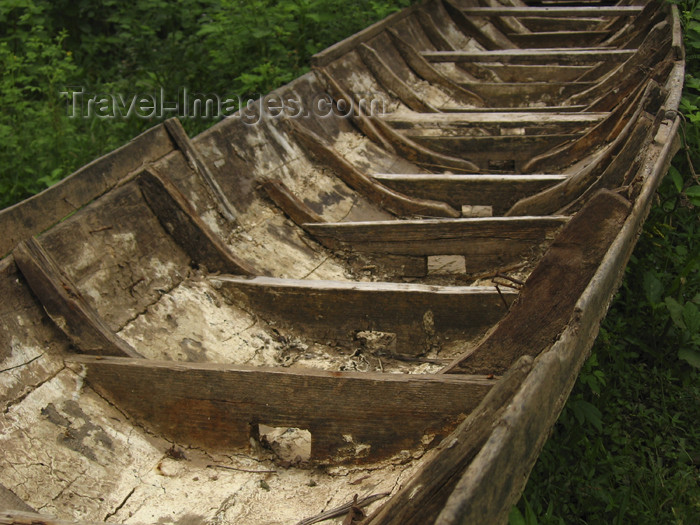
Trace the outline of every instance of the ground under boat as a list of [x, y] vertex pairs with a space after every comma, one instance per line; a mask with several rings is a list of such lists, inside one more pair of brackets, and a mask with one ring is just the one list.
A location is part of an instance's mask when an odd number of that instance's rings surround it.
[[678, 105], [685, 70], [678, 11], [665, 2], [429, 0], [403, 10], [314, 56], [313, 70], [190, 140], [177, 119], [167, 120], [40, 194], [1, 212], [0, 400], [0, 524], [48, 523], [308, 524], [327, 519], [337, 523], [398, 524], [504, 523], [582, 366], [635, 243], [655, 191], [678, 145]]

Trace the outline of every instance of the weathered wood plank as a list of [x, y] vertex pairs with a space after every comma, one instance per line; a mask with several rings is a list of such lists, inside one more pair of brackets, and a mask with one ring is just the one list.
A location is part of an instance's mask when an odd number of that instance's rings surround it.
[[443, 371], [450, 373], [502, 373], [522, 355], [536, 355], [553, 343], [564, 329], [567, 321], [571, 318], [575, 304], [598, 268], [608, 249], [624, 224], [631, 207], [629, 201], [616, 194], [605, 190], [600, 192], [586, 204], [562, 230], [521, 289], [519, 298], [499, 325], [479, 344], [457, 359]]
[[412, 70], [419, 76], [428, 82], [438, 86], [444, 90], [457, 102], [461, 104], [470, 105], [483, 106], [484, 102], [482, 98], [462, 87], [437, 70], [411, 45], [407, 42], [393, 29], [389, 28], [387, 31], [392, 39], [394, 45]]
[[536, 111], [486, 112], [477, 110], [469, 113], [445, 113], [433, 114], [400, 112], [387, 114], [380, 118], [397, 127], [421, 126], [432, 127], [448, 126], [452, 128], [467, 127], [494, 127], [505, 128], [539, 126], [558, 126], [576, 129], [598, 123], [610, 114], [606, 112], [542, 112]]
[[590, 47], [599, 43], [607, 36], [610, 35], [608, 31], [580, 31], [554, 31], [523, 33], [508, 33], [508, 38], [522, 48], [573, 47]]
[[231, 221], [236, 221], [236, 212], [219, 185], [198, 151], [183, 128], [181, 123], [176, 116], [164, 122], [165, 127], [173, 141], [182, 152], [191, 168], [203, 181], [219, 211], [226, 220]]
[[89, 305], [73, 283], [60, 269], [50, 256], [33, 237], [19, 243], [13, 252], [15, 262], [35, 295], [39, 300], [49, 316], [73, 343], [79, 352], [100, 355], [112, 355], [132, 357], [141, 357], [128, 343], [116, 335]]
[[591, 154], [591, 149], [614, 141], [619, 142], [631, 120], [633, 120], [644, 110], [655, 114], [666, 96], [666, 91], [653, 81], [649, 81], [646, 86], [642, 86], [623, 100], [619, 101], [616, 108], [602, 121], [578, 139], [570, 143], [540, 155], [536, 155], [523, 166], [523, 171], [550, 171], [561, 169]]
[[[356, 344], [356, 333], [362, 331], [393, 332], [396, 336], [396, 352], [400, 354], [422, 354], [446, 335], [452, 338], [473, 336], [498, 321], [506, 313], [505, 305], [494, 287], [436, 286], [402, 283], [323, 281], [319, 280], [295, 280], [260, 277], [249, 279], [230, 276], [219, 276], [210, 278], [226, 297], [264, 318], [318, 341], [333, 341], [344, 346]], [[506, 297], [511, 302], [518, 294], [510, 290]]]
[[520, 390], [500, 420], [494, 432], [462, 477], [437, 520], [436, 525], [451, 525], [483, 521], [486, 515], [491, 523], [505, 523], [509, 512], [520, 497], [529, 473], [563, 406], [595, 339], [600, 322], [621, 279], [624, 269], [660, 181], [664, 175], [679, 143], [675, 138], [680, 121], [678, 116], [674, 122], [668, 121], [668, 134], [648, 154], [643, 179], [647, 182], [631, 213], [590, 283], [576, 304], [574, 313], [563, 334], [546, 353], [538, 358]]
[[533, 32], [554, 31], [598, 30], [605, 22], [606, 18], [586, 17], [551, 17], [541, 16], [537, 17], [533, 16], [520, 18], [521, 22]]
[[455, 136], [419, 135], [420, 129], [411, 133], [405, 132], [411, 139], [424, 146], [437, 152], [449, 155], [461, 155], [480, 166], [485, 171], [501, 162], [513, 161], [512, 171], [517, 171], [521, 169], [520, 162], [529, 160], [534, 155], [539, 155], [579, 137], [581, 135], [573, 134], [509, 135], [497, 136]]
[[490, 17], [495, 16], [530, 17], [566, 18], [583, 16], [588, 17], [592, 16], [601, 17], [635, 16], [641, 13], [643, 8], [642, 6], [574, 6], [570, 7], [548, 6], [528, 6], [524, 7], [504, 6], [502, 7], [467, 7], [461, 8], [465, 15]]
[[205, 266], [210, 271], [218, 271], [251, 275], [256, 273], [253, 267], [245, 261], [232, 254], [228, 248], [197, 215], [193, 207], [170, 181], [156, 172], [151, 168], [146, 168], [139, 177], [139, 184], [145, 200], [163, 227], [175, 240], [191, 258], [194, 263]]
[[544, 65], [510, 64], [488, 63], [482, 64], [464, 62], [459, 65], [464, 71], [466, 67], [477, 78], [481, 81], [495, 83], [494, 81], [519, 83], [540, 82], [574, 82], [591, 69], [591, 65], [560, 65], [554, 64]]
[[585, 64], [590, 64], [598, 62], [622, 61], [633, 55], [636, 50], [606, 49], [587, 48], [579, 49], [537, 49], [531, 50], [509, 49], [490, 51], [423, 51], [423, 55], [427, 60], [435, 62], [498, 62], [512, 64], [542, 64], [555, 63], [568, 65]]
[[320, 136], [295, 122], [289, 121], [292, 132], [299, 139], [317, 159], [327, 165], [349, 186], [364, 195], [374, 203], [397, 215], [422, 215], [448, 217], [458, 217], [460, 213], [444, 203], [411, 198], [385, 187], [361, 172], [346, 160]]
[[457, 379], [449, 376], [332, 372], [318, 370], [292, 371], [285, 369], [244, 367], [206, 363], [147, 361], [124, 358], [96, 358], [82, 357], [73, 360], [87, 367], [86, 380], [93, 388], [142, 424], [174, 441], [220, 451], [250, 447], [250, 438], [257, 438], [257, 425], [297, 427], [311, 432], [311, 460], [342, 462], [370, 461], [390, 456], [402, 450], [420, 448], [423, 436], [432, 434], [441, 436], [453, 428], [459, 418], [474, 409], [495, 382], [476, 378]]
[[462, 9], [450, 0], [442, 0], [441, 4], [454, 22], [464, 34], [466, 37], [474, 39], [478, 43], [485, 49], [489, 50], [502, 49], [513, 49], [518, 47], [512, 42], [486, 18], [479, 18], [466, 16]]
[[3, 233], [0, 237], [0, 256], [7, 254], [22, 240], [41, 232], [100, 196], [147, 163], [155, 162], [173, 150], [173, 145], [163, 126], [156, 126], [138, 136], [123, 146], [88, 164], [60, 182], [20, 203], [0, 211], [0, 229]]
[[491, 390], [479, 405], [458, 427], [448, 438], [441, 442], [425, 461], [424, 465], [401, 488], [398, 492], [366, 521], [366, 525], [401, 525], [430, 523], [441, 511], [464, 471], [491, 434], [498, 418], [518, 391], [523, 381], [532, 367], [532, 359], [524, 356], [512, 368]]
[[308, 224], [304, 226], [309, 233], [338, 249], [350, 249], [366, 253], [420, 256], [441, 255], [465, 255], [467, 273], [486, 271], [516, 263], [529, 258], [537, 248], [538, 244], [543, 242], [567, 221], [567, 217], [531, 217], [501, 218], [469, 218], [446, 220], [424, 220], [378, 221]]
[[520, 199], [540, 192], [567, 179], [566, 175], [464, 175], [442, 174], [376, 174], [372, 176], [385, 185], [403, 193], [416, 197], [443, 201], [459, 209], [463, 205], [491, 205], [495, 215], [501, 215]]
[[548, 82], [515, 82], [511, 83], [485, 82], [478, 82], [460, 83], [460, 86], [475, 93], [493, 106], [505, 106], [524, 107], [539, 102], [556, 103], [590, 88], [596, 84], [589, 82], [564, 82], [550, 81]]
[[285, 184], [277, 180], [267, 180], [262, 183], [262, 187], [268, 196], [295, 224], [300, 225], [307, 223], [323, 222], [322, 218], [294, 194], [289, 189]]
[[405, 105], [414, 111], [432, 113], [436, 113], [439, 111], [424, 100], [409, 86], [393, 72], [375, 50], [365, 44], [360, 44], [356, 49], [364, 63], [381, 86], [397, 98]]
[[381, 33], [386, 29], [406, 17], [421, 9], [422, 5], [420, 2], [407, 8], [392, 14], [386, 18], [347, 38], [312, 56], [311, 61], [312, 66], [319, 67], [324, 67], [354, 49], [360, 44], [369, 40]]
[[394, 129], [380, 118], [370, 119], [379, 132], [392, 146], [392, 148], [407, 159], [421, 166], [432, 169], [449, 170], [455, 170], [465, 173], [473, 173], [481, 171], [478, 165], [468, 160], [451, 155], [447, 155], [430, 149]]

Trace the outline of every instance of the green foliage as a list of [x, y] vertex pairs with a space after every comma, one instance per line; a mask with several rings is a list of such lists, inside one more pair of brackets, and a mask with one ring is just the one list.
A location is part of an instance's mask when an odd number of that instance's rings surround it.
[[697, 1], [682, 4], [687, 54], [687, 76], [681, 108], [685, 118], [684, 143], [659, 191], [657, 205], [653, 208], [628, 266], [623, 284], [602, 326], [598, 339], [563, 412], [532, 473], [521, 502], [510, 515], [510, 524], [617, 524], [700, 523], [700, 393], [700, 234], [697, 208], [700, 204], [700, 182], [692, 166], [700, 166], [700, 12]]
[[[43, 189], [98, 156], [122, 144], [171, 114], [146, 118], [87, 118], [85, 107], [76, 118], [68, 118], [69, 95], [61, 97], [60, 92], [79, 87], [85, 90], [85, 98], [99, 94], [122, 94], [127, 101], [137, 94], [159, 95], [162, 88], [167, 101], [174, 101], [184, 88], [190, 93], [213, 94], [243, 99], [264, 94], [307, 71], [311, 55], [411, 2], [407, 0], [213, 0], [142, 0], [135, 3], [116, 0], [13, 0], [0, 3], [0, 105], [4, 108], [0, 120], [0, 209]], [[190, 133], [199, 132], [215, 122], [210, 118], [198, 117], [182, 122]]]

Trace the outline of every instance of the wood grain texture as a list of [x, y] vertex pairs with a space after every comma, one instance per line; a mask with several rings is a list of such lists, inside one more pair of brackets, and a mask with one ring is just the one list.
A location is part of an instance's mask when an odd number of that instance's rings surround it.
[[79, 352], [100, 355], [110, 355], [136, 357], [141, 357], [128, 343], [116, 335], [89, 305], [73, 283], [59, 268], [49, 255], [35, 239], [29, 238], [18, 245], [13, 252], [15, 262], [32, 290], [43, 306], [49, 316], [73, 343]]
[[385, 185], [403, 193], [416, 197], [443, 201], [459, 209], [464, 205], [491, 205], [495, 215], [503, 215], [516, 201], [544, 190], [567, 179], [566, 175], [484, 175], [420, 174], [376, 174], [372, 176]]
[[149, 167], [139, 175], [139, 184], [145, 200], [160, 222], [163, 227], [177, 242], [196, 264], [205, 266], [210, 271], [217, 271], [250, 275], [256, 273], [250, 264], [232, 254], [228, 248], [197, 215], [193, 207], [172, 183]]
[[174, 147], [163, 126], [159, 125], [141, 134], [125, 145], [91, 162], [60, 182], [20, 203], [0, 211], [0, 231], [4, 232], [0, 238], [0, 256], [7, 254], [22, 240], [37, 234], [84, 206], [117, 185], [121, 180], [137, 171], [145, 164], [154, 162], [172, 151]]
[[[357, 345], [356, 334], [361, 331], [389, 332], [396, 334], [396, 353], [413, 355], [422, 354], [448, 335], [451, 339], [473, 336], [497, 322], [507, 312], [502, 300], [494, 287], [435, 286], [401, 283], [324, 281], [318, 280], [309, 281], [258, 277], [251, 279], [226, 276], [211, 277], [215, 285], [232, 301], [277, 325], [281, 325], [320, 342], [330, 341], [347, 346]], [[517, 291], [501, 291], [509, 303], [517, 297]]]
[[455, 427], [459, 419], [473, 410], [495, 382], [484, 378], [456, 378], [447, 376], [336, 372], [245, 367], [204, 363], [151, 361], [122, 358], [104, 358], [76, 357], [73, 361], [86, 366], [86, 382], [141, 424], [179, 443], [205, 447], [210, 450], [229, 451], [250, 448], [250, 438], [257, 438], [257, 425], [297, 427], [311, 431], [311, 460], [355, 463], [386, 458], [402, 450], [419, 448], [425, 435], [443, 436]]
[[676, 134], [680, 121], [679, 116], [673, 121], [667, 121], [669, 134], [647, 152], [642, 180], [646, 182], [628, 218], [590, 283], [577, 302], [573, 316], [559, 340], [543, 355], [539, 358], [490, 438], [464, 474], [435, 522], [438, 525], [463, 525], [484, 521], [490, 523], [506, 523], [509, 512], [520, 496], [530, 471], [560, 412], [595, 339], [600, 322], [622, 277], [626, 263], [631, 254], [656, 190], [679, 144]]
[[444, 370], [449, 373], [502, 373], [522, 355], [537, 355], [551, 344], [562, 332], [573, 313], [574, 305], [596, 271], [611, 244], [618, 234], [630, 210], [630, 202], [610, 191], [601, 191], [587, 203], [562, 230], [521, 289], [519, 298], [507, 315], [491, 334], [465, 355], [456, 360]]
[[199, 153], [187, 134], [178, 118], [174, 117], [165, 121], [164, 124], [173, 141], [182, 152], [189, 164], [191, 168], [203, 181], [219, 211], [225, 219], [232, 222], [236, 220], [236, 212], [206, 164], [203, 157]]
[[308, 224], [304, 228], [315, 237], [322, 238], [327, 245], [334, 245], [336, 249], [349, 249], [365, 253], [423, 256], [434, 255], [465, 255], [468, 273], [485, 271], [510, 265], [531, 257], [541, 244], [569, 219], [565, 217], [511, 217], [505, 218], [467, 218], [448, 220], [424, 220], [378, 221]]
[[434, 62], [497, 62], [513, 64], [547, 64], [551, 63], [568, 65], [589, 64], [604, 61], [622, 61], [633, 55], [635, 50], [605, 49], [588, 48], [580, 49], [569, 50], [549, 49], [536, 49], [532, 50], [510, 49], [487, 51], [475, 51], [471, 52], [455, 51], [424, 51], [423, 56], [428, 60]]
[[414, 90], [395, 74], [374, 49], [365, 44], [361, 44], [357, 47], [357, 51], [362, 59], [363, 64], [368, 68], [383, 88], [388, 92], [396, 97], [406, 106], [414, 111], [429, 113], [437, 113], [438, 110], [418, 95]]
[[361, 172], [346, 160], [320, 136], [308, 129], [290, 120], [289, 125], [293, 133], [306, 148], [321, 162], [327, 165], [341, 180], [379, 206], [396, 215], [404, 216], [409, 215], [422, 215], [446, 217], [458, 217], [460, 213], [444, 203], [411, 198], [385, 187]]
[[269, 198], [296, 224], [300, 226], [305, 223], [311, 223], [324, 222], [322, 218], [307, 205], [296, 196], [283, 182], [276, 180], [265, 180], [261, 186]]
[[498, 382], [489, 392], [478, 406], [431, 454], [419, 471], [404, 484], [398, 492], [366, 521], [366, 525], [420, 525], [431, 522], [440, 512], [454, 489], [462, 474], [492, 432], [498, 419], [517, 392], [532, 367], [532, 357], [523, 357]]
[[502, 7], [468, 7], [462, 8], [463, 14], [473, 16], [500, 16], [531, 17], [566, 18], [583, 16], [584, 17], [599, 17], [636, 16], [642, 12], [642, 6], [569, 6], [565, 7], [549, 6], [526, 6], [520, 7], [504, 6]]

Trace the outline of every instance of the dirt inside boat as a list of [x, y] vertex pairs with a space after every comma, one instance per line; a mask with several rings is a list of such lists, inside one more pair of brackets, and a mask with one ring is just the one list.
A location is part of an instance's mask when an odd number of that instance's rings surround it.
[[177, 118], [159, 125], [43, 193], [0, 213], [0, 296], [0, 450], [0, 523], [100, 522], [178, 524], [313, 524], [313, 517], [345, 505], [331, 520], [341, 524], [366, 512], [365, 523], [496, 523], [505, 521], [583, 363], [677, 143], [677, 109], [684, 73], [678, 13], [663, 2], [552, 2], [428, 0], [404, 10], [315, 56], [313, 70], [190, 140]]

